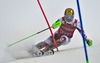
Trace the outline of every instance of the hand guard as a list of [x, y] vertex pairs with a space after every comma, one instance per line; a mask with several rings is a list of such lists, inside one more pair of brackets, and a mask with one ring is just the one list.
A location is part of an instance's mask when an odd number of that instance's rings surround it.
[[88, 46], [92, 46], [93, 45], [93, 41], [87, 38], [86, 39], [86, 44], [87, 42]]
[[50, 27], [54, 29], [60, 27], [62, 23], [63, 22], [60, 22], [59, 20], [57, 21]]

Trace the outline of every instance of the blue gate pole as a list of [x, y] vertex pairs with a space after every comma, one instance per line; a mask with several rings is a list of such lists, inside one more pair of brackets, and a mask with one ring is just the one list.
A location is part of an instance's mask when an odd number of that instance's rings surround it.
[[84, 33], [83, 28], [82, 19], [80, 7], [79, 0], [76, 0], [77, 4], [77, 6], [79, 17], [81, 27], [82, 31], [82, 35], [84, 47], [85, 55], [86, 59], [86, 63], [89, 63], [88, 57], [86, 44], [85, 41]]

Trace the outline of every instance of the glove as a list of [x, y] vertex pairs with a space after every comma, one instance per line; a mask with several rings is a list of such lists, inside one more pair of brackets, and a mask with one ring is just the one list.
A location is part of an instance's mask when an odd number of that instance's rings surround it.
[[62, 23], [62, 22], [58, 20], [59, 21], [57, 21], [50, 27], [54, 29], [60, 27]]
[[93, 41], [87, 38], [86, 39], [86, 44], [87, 42], [88, 46], [92, 46], [93, 45]]

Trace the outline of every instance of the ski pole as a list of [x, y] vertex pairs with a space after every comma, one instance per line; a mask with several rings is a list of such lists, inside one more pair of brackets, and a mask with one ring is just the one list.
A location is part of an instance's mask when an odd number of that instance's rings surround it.
[[13, 43], [7, 46], [9, 47], [22, 41], [27, 39], [40, 33], [49, 29], [50, 28], [46, 28], [46, 29], [40, 31], [31, 35], [24, 38]]
[[[47, 29], [44, 29], [36, 33], [26, 37], [20, 40], [13, 43], [7, 46], [9, 47], [22, 41], [27, 39], [40, 33], [49, 29], [49, 28], [45, 28]], [[60, 27], [61, 26], [61, 22], [56, 22], [53, 26], [49, 27], [51, 28], [56, 27]]]

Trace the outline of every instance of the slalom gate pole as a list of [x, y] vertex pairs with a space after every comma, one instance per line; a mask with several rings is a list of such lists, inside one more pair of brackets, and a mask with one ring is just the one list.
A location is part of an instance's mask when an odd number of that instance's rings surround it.
[[47, 29], [44, 29], [38, 32], [26, 37], [13, 43], [7, 46], [10, 47], [13, 45], [25, 40], [38, 34], [49, 29], [50, 28], [45, 28]]
[[37, 0], [38, 3], [43, 15], [46, 21], [49, 28], [51, 34], [54, 41], [55, 46], [58, 52], [58, 46], [55, 39], [52, 31], [47, 18], [45, 14], [41, 4], [39, 0]]
[[85, 55], [86, 59], [86, 63], [89, 63], [88, 57], [86, 44], [85, 41], [84, 33], [83, 28], [82, 19], [80, 7], [79, 0], [76, 0], [77, 4], [77, 6], [79, 17], [80, 22], [82, 31], [82, 35], [84, 47]]

